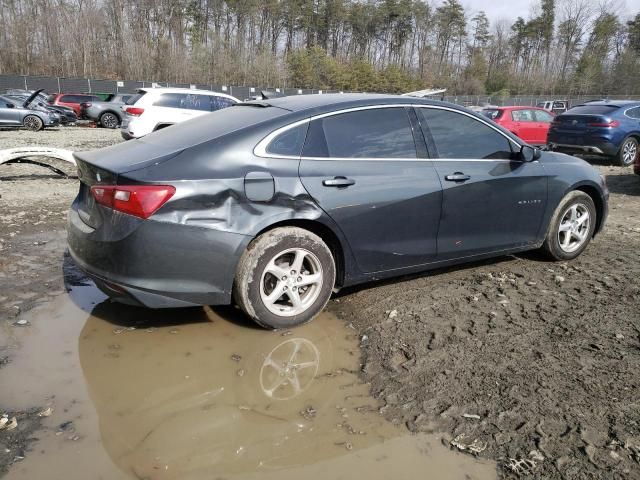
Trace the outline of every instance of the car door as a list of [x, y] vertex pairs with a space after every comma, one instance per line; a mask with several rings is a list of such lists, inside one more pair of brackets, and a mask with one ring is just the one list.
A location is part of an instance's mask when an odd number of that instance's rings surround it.
[[438, 258], [443, 260], [464, 257], [534, 244], [540, 236], [540, 230], [547, 199], [547, 179], [543, 166], [537, 161], [525, 162], [518, 159], [520, 145], [503, 133], [483, 120], [466, 113], [442, 107], [415, 108], [429, 146], [430, 155], [443, 186], [442, 213], [437, 242]]
[[533, 111], [533, 112], [537, 127], [536, 140], [535, 145], [545, 145], [547, 142], [548, 133], [550, 125], [554, 118], [554, 115], [542, 109], [537, 109]]
[[512, 131], [520, 138], [528, 143], [535, 143], [537, 132], [532, 110], [528, 109], [519, 109], [517, 110], [512, 110], [511, 115], [515, 127]]
[[20, 125], [22, 120], [22, 113], [16, 104], [9, 99], [0, 96], [0, 125]]
[[[300, 178], [305, 188], [318, 204], [337, 224], [346, 238], [361, 272], [375, 272], [396, 269], [427, 263], [435, 259], [442, 193], [439, 179], [431, 161], [426, 158], [426, 149], [416, 122], [412, 124], [409, 115], [416, 116], [410, 108], [381, 106], [357, 109], [329, 114], [312, 120], [309, 127], [299, 169]], [[417, 138], [420, 154], [416, 152], [415, 134]]]

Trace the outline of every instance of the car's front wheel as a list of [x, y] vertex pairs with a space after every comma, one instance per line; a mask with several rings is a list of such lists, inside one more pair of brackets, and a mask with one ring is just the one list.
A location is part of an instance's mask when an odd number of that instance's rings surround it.
[[295, 227], [280, 227], [267, 232], [253, 240], [240, 259], [234, 285], [234, 297], [239, 307], [258, 324], [266, 328], [276, 329], [293, 327], [310, 321], [321, 312], [329, 299], [335, 283], [335, 264], [331, 251], [321, 238], [306, 230]]
[[618, 163], [621, 166], [629, 166], [633, 165], [637, 158], [640, 154], [639, 143], [637, 139], [631, 137], [624, 140], [617, 157]]
[[580, 191], [573, 191], [566, 195], [557, 207], [551, 220], [546, 239], [542, 248], [553, 260], [570, 260], [579, 256], [586, 248], [592, 237], [596, 226], [597, 214], [594, 203], [590, 196]]
[[119, 120], [117, 116], [110, 112], [106, 112], [101, 115], [99, 119], [100, 125], [104, 128], [113, 129], [117, 128], [119, 124]]
[[39, 131], [44, 128], [44, 124], [42, 120], [38, 116], [34, 115], [26, 115], [23, 121], [23, 125], [25, 129], [32, 131]]

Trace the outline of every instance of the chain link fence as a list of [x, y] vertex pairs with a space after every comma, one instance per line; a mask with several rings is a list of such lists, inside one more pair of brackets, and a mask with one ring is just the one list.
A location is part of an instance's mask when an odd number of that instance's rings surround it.
[[198, 84], [140, 81], [124, 81], [78, 78], [50, 77], [44, 76], [0, 75], [0, 92], [4, 92], [9, 89], [20, 89], [29, 90], [44, 89], [49, 93], [63, 92], [68, 93], [91, 93], [100, 94], [123, 93], [134, 93], [138, 88], [153, 87], [164, 87], [202, 89], [225, 93], [242, 100], [258, 95], [264, 90], [284, 95], [313, 94], [322, 93], [339, 93], [339, 90], [325, 90], [247, 86], [238, 86], [211, 84]]
[[[22, 89], [29, 90], [44, 89], [49, 93], [61, 92], [72, 93], [96, 93], [100, 94], [123, 93], [134, 93], [138, 88], [151, 87], [170, 87], [200, 89], [210, 90], [229, 94], [241, 100], [257, 95], [263, 90], [283, 95], [313, 94], [322, 93], [343, 93], [336, 90], [320, 90], [310, 89], [240, 86], [209, 84], [197, 84], [137, 81], [123, 81], [96, 79], [14, 75], [0, 75], [0, 92], [4, 92], [9, 89]], [[456, 96], [446, 95], [442, 97], [437, 97], [449, 102], [466, 106], [482, 106], [489, 105], [502, 106], [507, 105], [534, 106], [541, 102], [552, 100], [568, 100], [570, 105], [575, 105], [590, 100], [605, 99], [631, 99], [627, 96], [582, 95], [578, 96], [525, 96], [495, 97], [483, 95], [460, 95]]]

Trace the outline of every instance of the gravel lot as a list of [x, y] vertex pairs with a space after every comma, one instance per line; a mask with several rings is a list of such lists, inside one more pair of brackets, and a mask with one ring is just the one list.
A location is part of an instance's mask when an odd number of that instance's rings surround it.
[[[363, 359], [361, 375], [383, 406], [380, 411], [392, 423], [403, 424], [412, 432], [438, 432], [452, 449], [475, 443], [481, 457], [498, 461], [500, 476], [548, 479], [617, 479], [640, 478], [640, 389], [640, 178], [627, 169], [602, 164], [597, 167], [606, 175], [611, 193], [608, 225], [579, 259], [568, 263], [550, 263], [535, 254], [520, 255], [342, 291], [329, 303], [329, 310], [359, 331]], [[15, 351], [3, 342], [3, 331], [26, 311], [64, 293], [61, 268], [65, 247], [65, 214], [77, 190], [77, 179], [64, 179], [36, 166], [3, 164], [0, 168], [0, 320], [0, 368], [11, 368], [11, 358]], [[121, 141], [119, 131], [88, 128], [63, 128], [45, 132], [0, 131], [0, 147], [43, 145], [80, 150], [97, 148]], [[0, 431], [0, 444], [25, 449], [38, 427], [37, 406], [29, 405], [20, 414], [28, 428], [8, 440]], [[0, 474], [13, 461], [0, 455]], [[73, 174], [74, 168], [57, 161], [55, 165]]]

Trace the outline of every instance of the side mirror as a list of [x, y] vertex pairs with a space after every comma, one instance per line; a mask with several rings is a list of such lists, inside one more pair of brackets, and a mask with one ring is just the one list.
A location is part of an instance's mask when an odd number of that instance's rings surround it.
[[6, 107], [9, 108], [15, 108], [15, 105], [11, 103], [6, 103]]
[[537, 160], [541, 157], [541, 153], [540, 149], [527, 145], [522, 145], [520, 152], [520, 156], [523, 161], [527, 162], [531, 162]]

